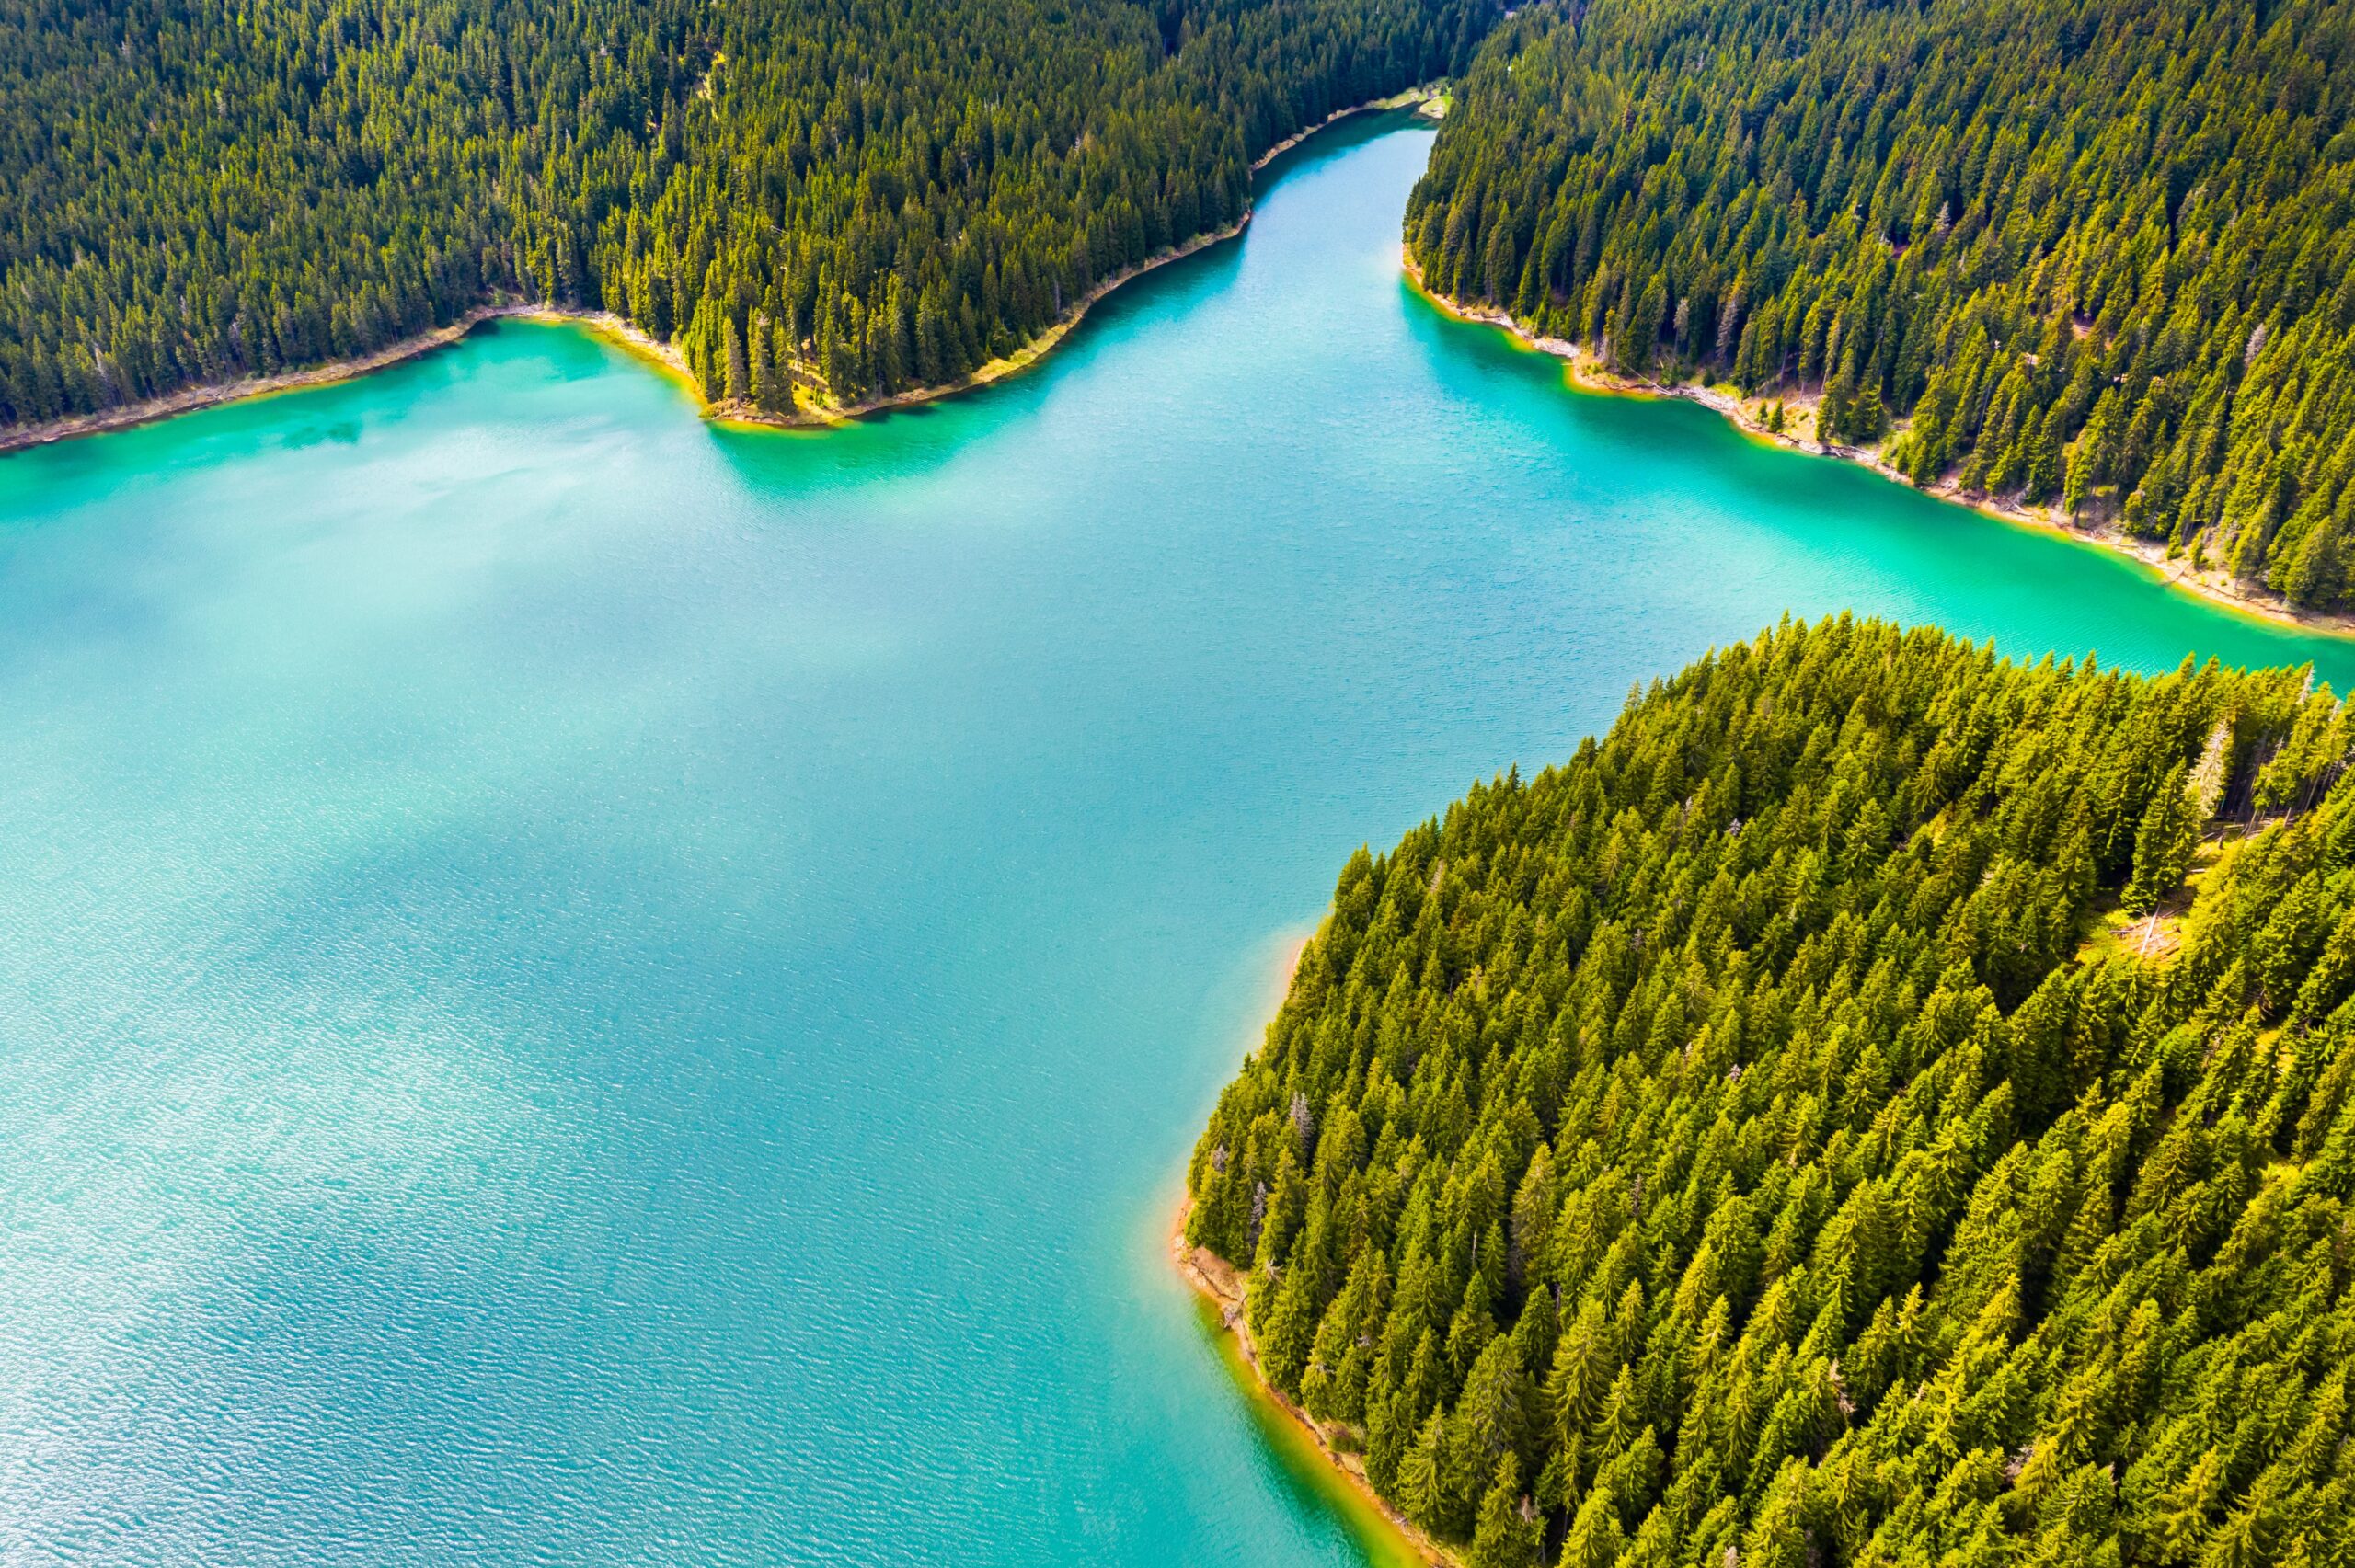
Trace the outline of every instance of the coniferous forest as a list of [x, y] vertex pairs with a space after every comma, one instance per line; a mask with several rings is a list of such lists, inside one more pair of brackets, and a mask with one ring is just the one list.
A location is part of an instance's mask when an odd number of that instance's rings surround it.
[[2158, 680], [2062, 662], [2023, 667], [1939, 634], [1846, 620], [1780, 628], [1633, 695], [1615, 727], [1561, 767], [1479, 787], [1384, 855], [1352, 858], [1263, 1045], [1224, 1093], [1190, 1162], [1189, 1237], [1248, 1272], [1246, 1317], [1264, 1373], [1362, 1457], [1372, 1485], [1480, 1568], [1786, 1568], [1936, 1563], [2321, 1568], [2355, 1555], [2355, 797], [2346, 715], [2304, 673], [2184, 668]]
[[1628, 374], [1722, 378], [1760, 397], [1820, 396], [1818, 434], [1856, 445], [1896, 435], [1886, 455], [1918, 483], [2065, 508], [2272, 588], [2299, 606], [2347, 608], [2355, 557], [2355, 6], [2338, 0], [2232, 6], [2168, 0], [1595, 0], [1531, 8], [1498, 34], [1462, 86], [1406, 219], [1410, 253], [1439, 292], [1502, 308], [1540, 332], [1590, 345]]
[[797, 383], [841, 401], [955, 379], [1053, 325], [1095, 283], [1245, 212], [1251, 155], [1337, 109], [1396, 91], [1466, 60], [1489, 18], [1488, 0], [833, 0], [785, 8], [747, 0], [492, 0], [481, 6], [298, 0], [273, 6], [11, 0], [0, 6], [0, 426], [95, 412], [179, 389], [363, 354], [416, 336], [501, 296], [612, 312], [679, 348], [708, 395], [787, 407]]

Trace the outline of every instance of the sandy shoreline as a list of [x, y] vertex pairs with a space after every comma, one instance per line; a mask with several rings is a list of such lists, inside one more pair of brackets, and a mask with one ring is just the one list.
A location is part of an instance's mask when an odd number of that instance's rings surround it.
[[[1245, 233], [1252, 213], [1247, 202], [1244, 215], [1232, 224], [1199, 235], [1097, 283], [1058, 322], [1010, 355], [994, 359], [955, 383], [919, 388], [841, 407], [813, 407], [778, 415], [740, 404], [706, 402], [675, 346], [655, 338], [612, 312], [573, 309], [539, 302], [499, 302], [477, 306], [450, 324], [366, 355], [274, 374], [188, 387], [156, 398], [94, 413], [0, 429], [0, 453], [130, 428], [213, 406], [352, 380], [454, 344], [488, 321], [521, 319], [576, 325], [613, 341], [682, 382], [707, 417], [729, 425], [789, 429], [830, 429], [872, 414], [934, 401], [992, 383], [1030, 367], [1062, 340], [1104, 296], [1143, 274]], [[1254, 174], [1317, 132], [1361, 111], [1409, 106], [1436, 96], [1436, 86], [1419, 86], [1392, 97], [1346, 108], [1269, 148], [1250, 165]]]
[[[1167, 1255], [1180, 1276], [1216, 1314], [1240, 1361], [1235, 1371], [1247, 1396], [1263, 1399], [1275, 1407], [1361, 1506], [1362, 1516], [1350, 1519], [1356, 1528], [1381, 1528], [1395, 1554], [1442, 1568], [1460, 1568], [1460, 1559], [1397, 1512], [1373, 1490], [1364, 1474], [1362, 1458], [1341, 1451], [1323, 1426], [1264, 1379], [1244, 1315], [1244, 1285], [1236, 1271], [1213, 1253], [1186, 1245], [1185, 1227], [1191, 1205], [1179, 1173], [1179, 1200], [1166, 1237]], [[1301, 956], [1315, 933], [1312, 930], [1283, 940], [1271, 970], [1272, 1002], [1265, 1011], [1270, 1017], [1285, 997]]]
[[96, 413], [0, 429], [0, 453], [134, 427], [211, 407], [343, 383], [410, 361], [459, 342], [480, 326], [498, 320], [527, 320], [576, 326], [615, 342], [693, 389], [693, 382], [677, 349], [641, 332], [624, 318], [607, 312], [569, 309], [535, 302], [501, 302], [475, 307], [453, 323], [363, 356], [274, 374], [188, 387], [163, 396]]
[[1196, 235], [1102, 281], [1087, 292], [1065, 316], [1010, 355], [991, 361], [955, 383], [913, 389], [841, 407], [804, 407], [790, 413], [772, 413], [740, 404], [721, 403], [706, 406], [710, 417], [725, 424], [781, 429], [825, 429], [844, 425], [874, 414], [935, 401], [993, 383], [1031, 367], [1082, 322], [1093, 305], [1121, 286], [1155, 269], [1244, 234], [1252, 215], [1248, 209], [1241, 219], [1219, 229]]
[[[1909, 477], [1882, 461], [1879, 450], [1815, 442], [1798, 428], [1767, 430], [1754, 410], [1767, 400], [1744, 401], [1727, 389], [1693, 383], [1666, 383], [1630, 378], [1603, 369], [1593, 352], [1568, 340], [1534, 335], [1504, 312], [1459, 303], [1429, 288], [1412, 258], [1402, 253], [1402, 268], [1414, 290], [1436, 307], [1457, 319], [1495, 327], [1527, 348], [1564, 361], [1572, 384], [1586, 393], [1677, 399], [1697, 403], [1719, 414], [1749, 437], [1811, 455], [1836, 458], [1862, 466], [1909, 488], [1916, 488]], [[2304, 633], [2355, 637], [2355, 616], [2301, 610], [2268, 590], [2254, 592], [2219, 570], [2195, 571], [2188, 558], [2169, 559], [2164, 544], [2130, 536], [2111, 526], [2078, 527], [2052, 508], [2002, 505], [1969, 496], [1949, 480], [1921, 492], [2000, 521], [2060, 536], [2071, 542], [2129, 557], [2152, 570], [2165, 584], [2230, 612]], [[1814, 406], [1811, 397], [1779, 399], [1811, 429]]]
[[1206, 1249], [1188, 1247], [1183, 1237], [1191, 1197], [1181, 1197], [1168, 1236], [1169, 1257], [1182, 1278], [1216, 1312], [1239, 1357], [1238, 1379], [1248, 1378], [1247, 1394], [1264, 1399], [1279, 1409], [1330, 1471], [1375, 1517], [1351, 1521], [1361, 1529], [1374, 1521], [1394, 1539], [1388, 1543], [1436, 1568], [1461, 1568], [1461, 1559], [1430, 1537], [1378, 1494], [1367, 1480], [1361, 1455], [1339, 1451], [1324, 1427], [1265, 1379], [1260, 1371], [1256, 1350], [1244, 1317], [1243, 1285], [1235, 1269]]

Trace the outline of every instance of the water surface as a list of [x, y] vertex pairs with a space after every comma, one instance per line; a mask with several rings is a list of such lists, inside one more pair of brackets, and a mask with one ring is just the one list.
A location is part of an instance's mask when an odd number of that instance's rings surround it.
[[1258, 1429], [1158, 1253], [1178, 1162], [1269, 1000], [1268, 964], [1359, 842], [1385, 843], [1481, 775], [1562, 757], [1642, 681], [1781, 615], [1852, 608], [2156, 670], [2194, 652], [2355, 671], [2355, 651], [2219, 614], [2107, 556], [1930, 503], [1856, 471], [1749, 444], [1699, 408], [1566, 395], [1556, 366], [1420, 304], [1398, 279], [1396, 222], [1428, 136], [1373, 121], [1329, 132], [1280, 167], [1249, 236], [1121, 292], [1039, 371], [978, 395], [818, 437], [717, 431], [627, 357], [571, 330], [509, 324], [392, 372], [0, 462], [0, 1562], [157, 1564], [1339, 1564], [1359, 1561], [1350, 1534]]

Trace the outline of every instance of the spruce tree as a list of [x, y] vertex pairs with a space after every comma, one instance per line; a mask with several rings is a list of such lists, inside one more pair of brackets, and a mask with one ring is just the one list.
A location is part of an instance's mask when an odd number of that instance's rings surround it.
[[1518, 1460], [1509, 1454], [1499, 1460], [1480, 1506], [1469, 1557], [1471, 1568], [1533, 1568], [1538, 1558], [1539, 1542], [1534, 1519], [1524, 1516]]
[[730, 402], [743, 402], [751, 396], [752, 389], [744, 338], [732, 316], [722, 316], [725, 372], [722, 395]]
[[2121, 897], [2121, 908], [2138, 917], [2150, 914], [2163, 898], [2181, 884], [2198, 845], [2200, 823], [2188, 788], [2188, 766], [2178, 761], [2154, 792], [2135, 833], [2131, 877]]
[[[604, 312], [679, 349], [706, 396], [784, 406], [793, 384], [839, 376], [834, 401], [948, 379], [1049, 329], [1094, 287], [1166, 245], [1232, 223], [1248, 202], [1251, 156], [1329, 112], [1461, 68], [1495, 14], [1492, 0], [1176, 0], [1154, 10], [1111, 0], [1060, 0], [1051, 12], [972, 0], [818, 0], [790, 8], [663, 0], [582, 0], [567, 6], [434, 0], [361, 16], [328, 0], [288, 0], [264, 7], [131, 0], [112, 10], [34, 5], [9, 13], [0, 88], [0, 429], [119, 409], [201, 382], [231, 382], [397, 347], [503, 300]], [[769, 341], [770, 396], [757, 385], [763, 321], [787, 329]]]
[[[2339, 1551], [2355, 1455], [2347, 1438], [2355, 1276], [2340, 1260], [2355, 1188], [2355, 802], [2339, 704], [2299, 670], [2248, 673], [2188, 663], [2155, 680], [2070, 661], [2021, 666], [1937, 634], [1846, 620], [1779, 627], [1634, 696], [1615, 726], [1557, 768], [1488, 781], [1382, 855], [1353, 855], [1267, 1038], [1223, 1095], [1189, 1169], [1199, 1207], [1232, 1214], [1235, 1192], [1269, 1191], [1262, 1227], [1206, 1221], [1249, 1265], [1254, 1312], [1314, 1322], [1308, 1367], [1324, 1420], [1352, 1421], [1339, 1389], [1361, 1355], [1367, 1480], [1419, 1523], [1482, 1562], [1516, 1562], [1541, 1539], [1578, 1563], [2092, 1562], [2151, 1568]], [[2108, 896], [2173, 897], [2209, 811], [2232, 823], [2168, 951], [2091, 941]]]
[[1430, 276], [1442, 247], [1473, 257], [1511, 252], [1522, 264], [1447, 271], [1439, 287], [1612, 354], [1632, 374], [1643, 367], [1657, 299], [1677, 302], [1677, 351], [1750, 398], [1820, 391], [1820, 440], [1865, 446], [1910, 418], [1901, 467], [1914, 482], [2064, 508], [2211, 562], [2301, 606], [2345, 605], [2355, 553], [2355, 161], [2341, 155], [2355, 127], [2355, 7], [2341, 0], [2292, 0], [2253, 10], [2186, 0], [1827, 0], [1807, 6], [1695, 0], [1597, 0], [1571, 7], [1533, 7], [1494, 33], [1462, 82], [1405, 216], [1407, 252]]

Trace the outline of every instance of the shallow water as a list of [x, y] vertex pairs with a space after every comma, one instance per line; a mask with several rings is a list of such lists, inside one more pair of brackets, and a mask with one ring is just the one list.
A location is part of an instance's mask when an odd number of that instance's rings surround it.
[[1421, 304], [1398, 279], [1396, 220], [1429, 142], [1394, 120], [1329, 132], [1277, 169], [1250, 236], [1123, 290], [1039, 371], [978, 395], [817, 437], [717, 431], [627, 357], [572, 330], [510, 324], [385, 375], [0, 461], [0, 1562], [155, 1564], [1354, 1563], [1361, 1549], [1238, 1396], [1159, 1249], [1189, 1138], [1270, 1001], [1269, 967], [1357, 843], [1384, 844], [1483, 774], [1562, 757], [1640, 681], [1779, 616], [1848, 607], [2154, 669], [2197, 652], [2355, 671], [2355, 650], [2216, 613], [2108, 556], [1928, 502], [1855, 470], [1747, 443], [1702, 409], [1565, 395], [1557, 367]]

